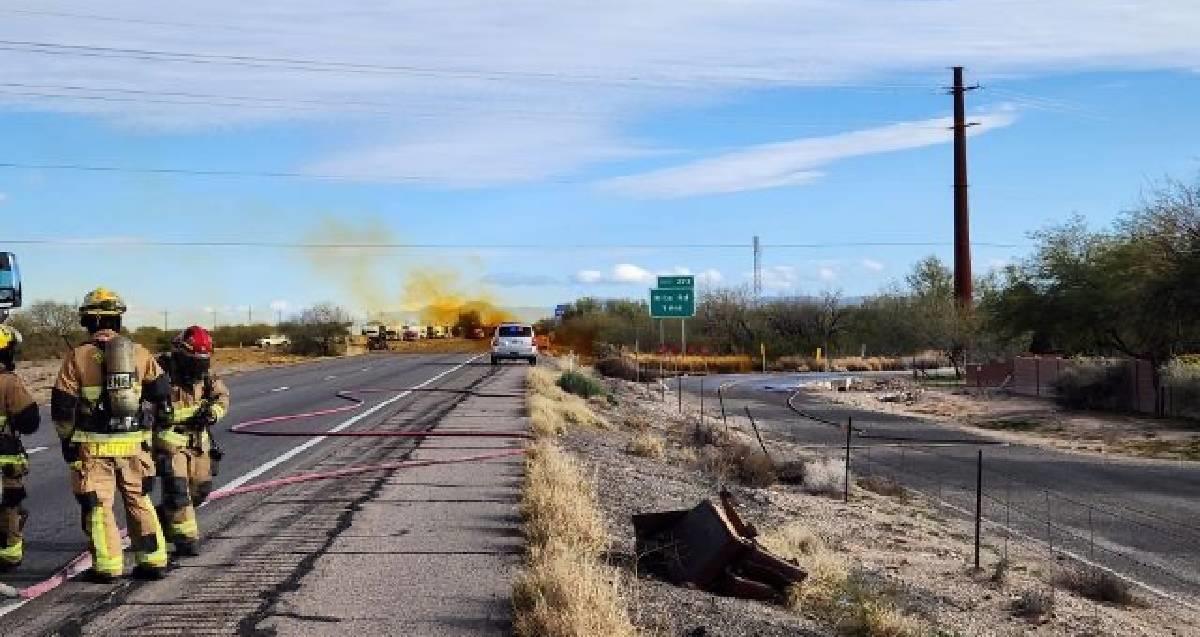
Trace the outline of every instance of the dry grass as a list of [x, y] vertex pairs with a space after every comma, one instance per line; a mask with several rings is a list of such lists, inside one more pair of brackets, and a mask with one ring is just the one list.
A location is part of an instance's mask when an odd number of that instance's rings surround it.
[[568, 550], [550, 547], [531, 558], [529, 564], [516, 578], [513, 591], [514, 634], [526, 637], [582, 637], [596, 635], [610, 635], [616, 637], [631, 637], [637, 634], [631, 623], [622, 601], [615, 571], [592, 561], [579, 559]]
[[823, 540], [813, 531], [808, 527], [797, 523], [793, 523], [773, 529], [757, 538], [758, 542], [767, 549], [780, 556], [789, 559], [799, 560], [826, 550], [826, 546]]
[[531, 546], [545, 546], [555, 542], [570, 547], [582, 557], [597, 558], [608, 544], [608, 538], [592, 487], [584, 478], [575, 462], [549, 439], [535, 442], [527, 450], [525, 485], [522, 495], [521, 508], [525, 523], [525, 534]]
[[774, 553], [798, 563], [809, 575], [804, 582], [790, 588], [787, 605], [793, 610], [816, 618], [833, 626], [839, 634], [866, 637], [915, 637], [926, 634], [925, 627], [916, 619], [903, 613], [895, 604], [894, 593], [861, 572], [852, 570], [844, 558], [830, 550], [822, 539], [805, 525], [793, 523], [768, 531], [759, 538], [759, 542]]
[[565, 393], [555, 385], [556, 375], [536, 368], [529, 376], [531, 422], [538, 439], [528, 447], [521, 504], [527, 548], [527, 563], [513, 583], [514, 633], [526, 637], [579, 637], [590, 635], [633, 636], [637, 634], [629, 618], [616, 571], [600, 560], [610, 541], [597, 502], [595, 491], [574, 460], [553, 442], [571, 424], [603, 423], [580, 398]]
[[656, 459], [662, 457], [665, 453], [665, 443], [662, 437], [646, 430], [642, 430], [634, 434], [627, 446], [627, 452], [637, 456]]
[[648, 354], [640, 354], [637, 362], [645, 368], [656, 369], [661, 365], [667, 371], [678, 369], [689, 372], [706, 371], [710, 373], [731, 373], [755, 371], [760, 368], [761, 362], [757, 359], [744, 355], [722, 356], [688, 356]]
[[542, 368], [535, 368], [530, 371], [527, 381], [530, 395], [528, 404], [533, 432], [537, 436], [559, 436], [564, 434], [568, 425], [578, 425], [599, 428], [608, 428], [608, 423], [593, 411], [584, 400], [566, 392], [556, 385], [558, 374]]

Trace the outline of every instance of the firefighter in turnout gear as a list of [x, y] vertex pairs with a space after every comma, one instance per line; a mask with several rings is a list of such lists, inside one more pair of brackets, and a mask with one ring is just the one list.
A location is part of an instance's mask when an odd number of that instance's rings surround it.
[[170, 421], [157, 423], [154, 443], [157, 472], [162, 478], [163, 493], [160, 514], [169, 541], [174, 543], [176, 554], [182, 556], [198, 556], [199, 532], [195, 510], [209, 495], [222, 453], [212, 437], [210, 428], [227, 413], [229, 406], [229, 392], [221, 380], [210, 373], [213, 342], [209, 333], [202, 327], [190, 326], [173, 339], [171, 352], [159, 356], [159, 364], [171, 377], [171, 400], [173, 404], [173, 417]]
[[125, 508], [130, 540], [136, 559], [135, 575], [146, 578], [160, 578], [168, 561], [165, 538], [149, 494], [154, 484], [155, 468], [150, 452], [151, 432], [143, 412], [143, 402], [154, 404], [159, 418], [170, 419], [169, 380], [148, 350], [119, 334], [126, 306], [117, 294], [101, 287], [87, 294], [79, 310], [82, 324], [90, 334], [89, 341], [72, 349], [65, 358], [52, 391], [51, 412], [61, 442], [64, 459], [69, 463], [72, 488], [82, 510], [82, 525], [89, 542], [93, 565], [90, 576], [93, 581], [109, 582], [123, 573], [122, 538], [114, 514], [115, 500], [119, 494]]
[[0, 324], [0, 481], [0, 570], [15, 568], [23, 560], [23, 539], [22, 530], [28, 513], [20, 506], [26, 495], [23, 479], [28, 472], [28, 459], [19, 436], [36, 433], [40, 423], [39, 409], [21, 379], [13, 373], [21, 339], [19, 331]]

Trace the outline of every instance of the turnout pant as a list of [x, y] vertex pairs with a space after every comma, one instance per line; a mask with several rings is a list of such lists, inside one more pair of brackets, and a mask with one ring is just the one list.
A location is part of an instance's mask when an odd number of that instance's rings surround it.
[[71, 480], [74, 493], [81, 506], [83, 529], [88, 538], [95, 570], [103, 574], [117, 576], [122, 574], [124, 565], [121, 539], [114, 513], [114, 506], [117, 495], [123, 501], [129, 526], [128, 532], [138, 566], [164, 568], [168, 560], [165, 540], [150, 495], [155, 474], [154, 463], [149, 453], [144, 451], [136, 455], [121, 457], [94, 457], [82, 452], [80, 460], [72, 464]]
[[23, 459], [17, 460], [0, 459], [0, 515], [0, 567], [13, 567], [19, 565], [23, 558], [23, 536], [22, 531], [27, 514], [21, 505], [26, 496], [23, 479], [28, 472], [28, 462]]
[[197, 541], [199, 533], [195, 510], [208, 496], [212, 489], [211, 458], [206, 450], [190, 446], [184, 447], [159, 443], [156, 451], [158, 470], [163, 479], [162, 516], [169, 541]]

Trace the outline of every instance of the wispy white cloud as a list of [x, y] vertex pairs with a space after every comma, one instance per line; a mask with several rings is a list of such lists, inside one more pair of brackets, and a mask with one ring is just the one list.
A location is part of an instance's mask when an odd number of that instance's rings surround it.
[[796, 289], [801, 281], [801, 277], [797, 268], [793, 266], [780, 265], [778, 266], [770, 266], [762, 268], [762, 282], [763, 288], [767, 290], [784, 291], [790, 291]]
[[604, 272], [597, 270], [580, 270], [574, 274], [573, 278], [575, 282], [585, 284], [593, 284], [601, 282], [606, 278]]
[[703, 269], [698, 272], [684, 266], [676, 266], [668, 269], [652, 270], [632, 263], [621, 263], [613, 266], [609, 270], [587, 269], [578, 271], [571, 277], [574, 282], [584, 284], [639, 285], [653, 285], [659, 275], [677, 274], [684, 275], [694, 275], [698, 285], [716, 285], [724, 280], [722, 273], [714, 268]]
[[7, 193], [1, 192], [0, 193], [0, 205], [2, 205], [7, 201], [8, 197]]
[[817, 276], [820, 281], [828, 283], [838, 279], [838, 273], [833, 267], [825, 266], [820, 266], [817, 271]]
[[860, 262], [863, 268], [872, 272], [882, 272], [885, 268], [885, 264], [870, 258], [865, 258]]
[[614, 266], [611, 277], [611, 281], [615, 283], [634, 284], [648, 284], [655, 281], [655, 275], [648, 270], [633, 264], [624, 263]]
[[508, 272], [487, 273], [480, 279], [483, 283], [500, 287], [529, 287], [559, 285], [563, 284], [564, 280], [558, 277], [540, 274], [531, 274]]
[[[1200, 69], [1200, 4], [1175, 0], [976, 0], [961, 2], [866, 0], [763, 0], [759, 2], [520, 0], [516, 2], [420, 0], [405, 3], [251, 2], [232, 0], [171, 4], [170, 12], [139, 0], [111, 0], [65, 16], [7, 13], [0, 22], [0, 39], [133, 49], [334, 62], [373, 66], [251, 64], [216, 58], [185, 63], [146, 59], [148, 55], [46, 53], [46, 47], [19, 47], [7, 52], [5, 82], [30, 86], [0, 97], [2, 105], [97, 116], [124, 126], [194, 129], [284, 123], [340, 126], [313, 155], [296, 161], [301, 170], [334, 169], [357, 178], [451, 185], [496, 184], [574, 174], [590, 165], [640, 154], [643, 148], [625, 138], [628, 123], [675, 108], [770, 88], [861, 83], [939, 85], [948, 59], [967, 66], [975, 77], [1091, 70]], [[810, 168], [745, 177], [734, 185], [761, 187], [794, 185], [817, 177]], [[182, 91], [195, 94], [257, 99], [190, 98], [139, 94]], [[89, 91], [61, 90], [62, 86], [89, 86]]]
[[[805, 184], [819, 178], [823, 173], [817, 169], [842, 159], [922, 147], [951, 142], [951, 118], [945, 117], [897, 124], [828, 136], [760, 145], [683, 165], [640, 174], [614, 178], [602, 183], [606, 188], [633, 196], [657, 198], [669, 198], [744, 191]], [[1010, 109], [972, 117], [979, 124], [967, 130], [974, 135], [1010, 125], [1017, 116]]]

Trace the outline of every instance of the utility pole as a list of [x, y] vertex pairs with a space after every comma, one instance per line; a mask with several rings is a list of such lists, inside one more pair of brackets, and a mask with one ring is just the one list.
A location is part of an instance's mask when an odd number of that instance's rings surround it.
[[762, 281], [761, 264], [762, 251], [759, 236], [755, 235], [753, 238], [753, 297], [756, 304], [762, 292]]
[[248, 304], [247, 309], [247, 325], [249, 325], [253, 324], [252, 313], [252, 306]]
[[166, 309], [162, 311], [163, 319], [163, 329], [164, 333], [169, 331], [168, 323], [168, 319], [169, 313]]
[[212, 329], [215, 331], [217, 327], [217, 311], [215, 308], [211, 310], [212, 316]]
[[954, 275], [955, 295], [959, 304], [964, 307], [970, 307], [973, 298], [969, 222], [966, 129], [973, 124], [966, 123], [965, 108], [965, 93], [970, 90], [976, 90], [978, 86], [963, 86], [963, 67], [957, 65], [953, 70], [953, 85], [950, 90], [953, 97], [953, 118], [954, 184], [953, 188], [954, 210]]

